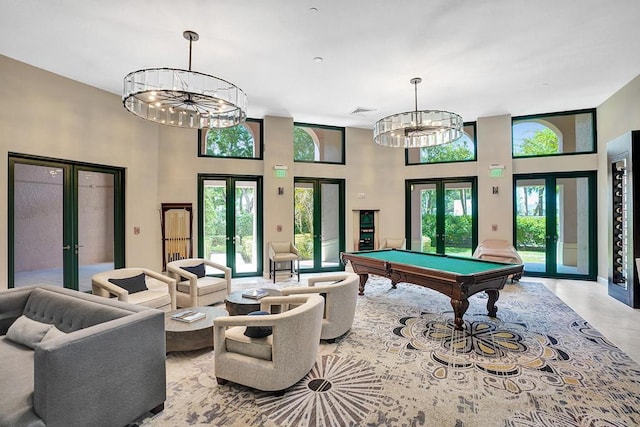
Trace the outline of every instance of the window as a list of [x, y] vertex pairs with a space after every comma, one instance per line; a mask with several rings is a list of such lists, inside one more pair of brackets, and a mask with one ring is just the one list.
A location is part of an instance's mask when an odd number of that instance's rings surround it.
[[595, 138], [596, 133], [595, 124], [595, 110], [579, 111], [530, 116], [512, 118], [512, 147], [513, 157], [531, 157], [567, 154], [594, 153], [596, 145]]
[[198, 131], [199, 145], [199, 156], [208, 157], [243, 158], [258, 159], [262, 159], [263, 151], [263, 135], [262, 133], [263, 121], [258, 119], [247, 119], [246, 122], [234, 127], [222, 129], [202, 129]]
[[457, 140], [451, 143], [437, 146], [418, 148], [406, 149], [406, 165], [422, 164], [470, 161], [476, 161], [476, 129], [475, 122], [464, 123], [463, 131], [463, 135]]
[[344, 128], [297, 123], [294, 123], [294, 161], [299, 162], [332, 163], [345, 164], [345, 132]]

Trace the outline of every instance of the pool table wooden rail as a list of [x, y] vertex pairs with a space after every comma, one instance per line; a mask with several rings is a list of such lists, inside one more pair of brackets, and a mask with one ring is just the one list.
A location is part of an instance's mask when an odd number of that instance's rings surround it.
[[489, 317], [495, 317], [497, 313], [497, 308], [495, 304], [499, 297], [499, 290], [503, 289], [509, 276], [522, 273], [523, 266], [504, 263], [504, 267], [473, 274], [458, 274], [425, 267], [420, 267], [393, 261], [389, 261], [368, 257], [364, 254], [341, 253], [343, 264], [350, 262], [354, 272], [358, 274], [360, 279], [359, 288], [359, 295], [364, 295], [365, 286], [370, 274], [389, 278], [394, 290], [399, 282], [414, 284], [432, 289], [450, 297], [455, 319], [455, 327], [458, 331], [463, 329], [463, 317], [469, 306], [468, 298], [477, 293], [485, 291], [488, 295], [487, 308]]

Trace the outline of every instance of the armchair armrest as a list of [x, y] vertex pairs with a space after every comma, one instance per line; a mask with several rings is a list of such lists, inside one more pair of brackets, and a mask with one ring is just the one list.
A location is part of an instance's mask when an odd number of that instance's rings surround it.
[[152, 278], [167, 284], [169, 293], [171, 300], [171, 306], [174, 310], [176, 306], [176, 292], [177, 284], [175, 279], [162, 274], [152, 270], [144, 269], [145, 276], [148, 276]]
[[124, 302], [128, 302], [128, 298], [129, 292], [125, 289], [118, 286], [101, 277], [92, 279], [92, 286], [106, 292], [107, 293], [116, 296], [118, 300]]
[[224, 273], [225, 277], [225, 279], [230, 279], [231, 277], [231, 268], [225, 265], [211, 261], [208, 260], [204, 260], [204, 264], [213, 268], [219, 270]]

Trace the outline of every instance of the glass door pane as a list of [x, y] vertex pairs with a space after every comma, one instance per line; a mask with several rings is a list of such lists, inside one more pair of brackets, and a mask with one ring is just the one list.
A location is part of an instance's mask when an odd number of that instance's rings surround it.
[[556, 269], [557, 273], [585, 275], [589, 274], [590, 254], [589, 211], [586, 207], [591, 206], [589, 187], [589, 179], [585, 177], [571, 177], [569, 178], [557, 178], [556, 183], [556, 213], [555, 217], [556, 225]]
[[437, 200], [437, 190], [436, 183], [420, 183], [411, 185], [411, 198], [410, 202], [411, 218], [411, 240], [409, 248], [415, 251], [419, 251], [429, 253], [435, 253], [437, 250], [437, 209], [438, 205]]
[[57, 165], [37, 165], [15, 162], [13, 176], [13, 256], [14, 287], [36, 284], [45, 284], [64, 287], [64, 268], [65, 256], [71, 248], [70, 244], [65, 246], [64, 229], [64, 184], [69, 172], [69, 167]]
[[339, 209], [340, 205], [340, 188], [339, 184], [331, 183], [321, 183], [321, 233], [320, 237], [321, 243], [321, 268], [340, 267], [340, 213]]
[[257, 272], [258, 247], [257, 245], [258, 241], [257, 204], [257, 181], [235, 181], [235, 229], [233, 243], [235, 258], [235, 271], [239, 273], [244, 273]]
[[114, 204], [115, 197], [114, 188], [114, 174], [92, 171], [78, 170], [77, 177], [78, 236], [77, 242], [72, 249], [78, 257], [78, 290], [87, 292], [91, 290], [91, 277], [97, 273], [114, 269], [115, 254], [114, 249], [114, 215], [115, 211]]
[[471, 182], [444, 182], [444, 238], [445, 254], [471, 257], [473, 252], [473, 191]]
[[518, 179], [515, 186], [516, 202], [516, 213], [515, 224], [516, 232], [515, 247], [523, 260], [525, 272], [547, 272], [546, 256], [547, 252], [548, 232], [546, 224], [546, 193], [547, 188], [544, 177], [539, 179]]
[[315, 233], [314, 228], [314, 184], [311, 182], [296, 182], [294, 192], [294, 245], [298, 248], [300, 256], [300, 270], [311, 269], [315, 269], [314, 254], [314, 237]]
[[203, 257], [211, 261], [225, 265], [229, 265], [227, 261], [227, 187], [225, 179], [220, 179], [216, 180], [205, 180], [203, 184], [203, 250], [204, 252]]

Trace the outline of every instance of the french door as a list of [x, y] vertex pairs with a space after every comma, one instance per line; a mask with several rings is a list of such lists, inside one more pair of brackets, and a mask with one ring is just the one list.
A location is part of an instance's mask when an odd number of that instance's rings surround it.
[[518, 175], [514, 176], [514, 240], [516, 248], [523, 259], [526, 274], [533, 276], [572, 278], [586, 280], [594, 280], [596, 276], [597, 260], [596, 262], [595, 172], [573, 172], [569, 173]]
[[9, 155], [9, 287], [17, 287], [35, 284], [48, 284], [87, 292], [91, 290], [91, 277], [97, 273], [124, 266], [124, 169], [16, 155]]
[[409, 249], [422, 252], [466, 256], [471, 256], [474, 249], [477, 245], [477, 187], [475, 177], [463, 178], [412, 180], [406, 182], [407, 241]]
[[294, 242], [300, 253], [300, 269], [304, 272], [342, 271], [344, 268], [340, 261], [340, 252], [345, 249], [344, 218], [344, 180], [313, 178], [294, 178]]
[[255, 176], [237, 176], [201, 174], [199, 178], [199, 189], [198, 228], [199, 232], [198, 247], [199, 256], [225, 265], [231, 268], [233, 277], [254, 276], [262, 273], [262, 178]]

